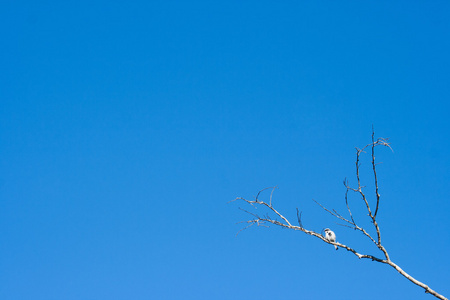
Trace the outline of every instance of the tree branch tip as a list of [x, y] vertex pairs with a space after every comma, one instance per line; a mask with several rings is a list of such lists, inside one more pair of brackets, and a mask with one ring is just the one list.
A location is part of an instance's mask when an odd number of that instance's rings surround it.
[[236, 197], [236, 198], [227, 202], [227, 204], [238, 200], [243, 199], [240, 197]]

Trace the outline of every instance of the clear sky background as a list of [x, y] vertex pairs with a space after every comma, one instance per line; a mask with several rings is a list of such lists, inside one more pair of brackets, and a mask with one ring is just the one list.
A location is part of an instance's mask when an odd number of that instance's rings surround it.
[[[1, 300], [36, 299], [434, 299], [388, 266], [361, 259], [298, 231], [253, 227], [235, 236], [248, 216], [237, 209], [244, 203], [226, 203], [238, 196], [250, 198], [263, 188], [278, 185], [273, 201], [280, 212], [295, 221], [295, 207], [303, 211], [304, 226], [313, 230], [331, 227], [340, 241], [366, 253], [382, 255], [357, 232], [335, 225], [335, 220], [313, 203], [312, 198], [345, 214], [343, 178], [354, 184], [354, 149], [370, 142], [372, 123], [378, 136], [389, 137], [395, 152], [383, 148], [378, 152], [381, 205], [378, 219], [382, 232], [382, 240], [393, 261], [438, 292], [450, 297], [449, 227], [450, 141], [450, 5], [445, 1], [285, 1], [83, 1], [5, 1], [1, 8], [0, 137], [0, 294]], [[362, 162], [363, 182], [371, 192], [370, 164], [367, 155]], [[361, 200], [354, 194], [349, 200], [357, 213], [363, 214]], [[370, 229], [370, 223], [361, 216], [360, 224]]]

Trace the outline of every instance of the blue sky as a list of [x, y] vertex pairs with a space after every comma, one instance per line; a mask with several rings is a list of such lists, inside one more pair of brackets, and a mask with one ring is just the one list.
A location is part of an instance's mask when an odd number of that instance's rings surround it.
[[[418, 1], [299, 1], [232, 1], [211, 3], [207, 1], [75, 1], [5, 1], [1, 12], [0, 137], [0, 299], [33, 299], [433, 299], [388, 266], [365, 261], [300, 232], [269, 228], [252, 228], [235, 236], [247, 216], [237, 209], [243, 204], [226, 203], [238, 196], [250, 198], [263, 188], [278, 185], [273, 199], [278, 210], [293, 220], [296, 206], [303, 211], [304, 226], [317, 231], [329, 226], [336, 232], [338, 240], [363, 252], [380, 255], [361, 235], [335, 224], [335, 220], [315, 205], [312, 199], [345, 213], [343, 178], [354, 184], [354, 148], [369, 144], [372, 123], [378, 136], [390, 138], [394, 152], [382, 148], [378, 153], [381, 205], [378, 219], [384, 244], [394, 262], [438, 292], [450, 297], [450, 264], [446, 255], [450, 246], [448, 231], [450, 204], [449, 187], [450, 37], [449, 4], [443, 1], [423, 4]], [[355, 195], [350, 200], [356, 212], [363, 214], [361, 201]], [[361, 171], [369, 192], [372, 186], [369, 168]], [[361, 216], [361, 224], [370, 229], [370, 223]], [[371, 167], [366, 156], [361, 168]]]

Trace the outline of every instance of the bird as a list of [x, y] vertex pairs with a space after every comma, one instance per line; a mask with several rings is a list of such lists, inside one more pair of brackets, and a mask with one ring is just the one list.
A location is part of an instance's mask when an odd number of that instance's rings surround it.
[[[327, 228], [324, 230], [325, 234], [325, 239], [331, 242], [336, 242], [336, 237], [335, 233], [328, 228]], [[334, 246], [337, 251], [338, 249], [338, 248], [335, 244]]]

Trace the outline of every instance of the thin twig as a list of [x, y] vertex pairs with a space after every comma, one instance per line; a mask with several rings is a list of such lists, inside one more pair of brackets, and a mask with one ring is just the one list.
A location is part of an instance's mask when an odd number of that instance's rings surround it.
[[348, 183], [345, 178], [344, 181], [344, 185], [346, 186], [345, 199], [346, 205], [350, 216], [353, 224], [355, 224], [355, 222], [350, 208], [348, 202], [348, 192], [349, 190]]

